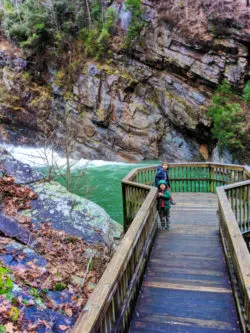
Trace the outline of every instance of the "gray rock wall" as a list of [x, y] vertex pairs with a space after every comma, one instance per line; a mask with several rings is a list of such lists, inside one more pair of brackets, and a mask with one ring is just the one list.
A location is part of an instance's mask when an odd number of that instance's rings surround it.
[[[128, 161], [163, 158], [168, 156], [173, 161], [186, 160], [202, 160], [212, 159], [215, 143], [210, 132], [211, 124], [207, 111], [214, 90], [224, 79], [234, 86], [236, 90], [242, 89], [249, 76], [248, 51], [248, 41], [242, 38], [243, 32], [237, 33], [228, 29], [224, 35], [211, 37], [208, 43], [193, 41], [163, 19], [159, 19], [158, 5], [149, 0], [144, 2], [144, 14], [148, 23], [142, 32], [140, 40], [131, 51], [129, 56], [110, 52], [109, 58], [101, 62], [84, 59], [73, 81], [70, 94], [66, 92], [63, 84], [58, 83], [58, 73], [64, 69], [49, 64], [48, 74], [51, 89], [33, 82], [28, 82], [25, 70], [25, 61], [18, 66], [14, 60], [1, 61], [2, 69], [0, 80], [0, 86], [7, 92], [0, 104], [0, 112], [2, 139], [18, 141], [13, 133], [18, 133], [22, 143], [31, 142], [30, 137], [35, 134], [52, 133], [55, 144], [63, 146], [68, 123], [71, 128], [71, 140], [75, 158], [83, 158]], [[119, 16], [118, 22], [121, 28], [126, 30], [130, 18], [120, 3], [117, 8]], [[185, 143], [175, 145], [179, 140]], [[215, 23], [219, 26], [219, 17]], [[23, 127], [28, 132], [22, 131]]]

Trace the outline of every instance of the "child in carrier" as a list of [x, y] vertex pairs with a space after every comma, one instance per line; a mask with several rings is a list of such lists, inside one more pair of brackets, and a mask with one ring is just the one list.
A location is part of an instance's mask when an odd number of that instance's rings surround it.
[[167, 187], [169, 186], [165, 180], [160, 180], [158, 183], [158, 191], [157, 204], [157, 208], [159, 212], [161, 223], [162, 230], [163, 229], [169, 230], [170, 228], [170, 223], [169, 219], [170, 215], [170, 197], [171, 195]]

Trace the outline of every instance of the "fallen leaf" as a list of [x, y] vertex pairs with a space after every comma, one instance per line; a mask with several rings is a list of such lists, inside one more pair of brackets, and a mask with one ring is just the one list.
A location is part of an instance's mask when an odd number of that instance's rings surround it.
[[13, 333], [13, 323], [9, 322], [5, 325], [6, 333]]

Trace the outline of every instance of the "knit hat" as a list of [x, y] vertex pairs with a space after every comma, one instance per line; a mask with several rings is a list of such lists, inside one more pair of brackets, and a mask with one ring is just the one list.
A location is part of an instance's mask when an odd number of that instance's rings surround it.
[[166, 181], [165, 180], [162, 180], [158, 181], [158, 185], [157, 183], [158, 188], [161, 184], [164, 184], [167, 188], [168, 185]]

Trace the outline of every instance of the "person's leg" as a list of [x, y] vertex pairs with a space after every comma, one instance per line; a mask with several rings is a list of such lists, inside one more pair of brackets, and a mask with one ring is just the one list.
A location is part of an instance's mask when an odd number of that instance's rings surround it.
[[167, 229], [167, 222], [168, 224], [167, 220], [168, 222], [167, 212], [165, 208], [162, 208], [162, 219], [161, 221], [162, 229], [165, 230]]
[[161, 207], [159, 213], [161, 224], [161, 228], [164, 229], [164, 214], [165, 216], [164, 211]]
[[168, 209], [166, 213], [166, 228], [168, 231], [171, 227], [170, 226], [170, 209]]

